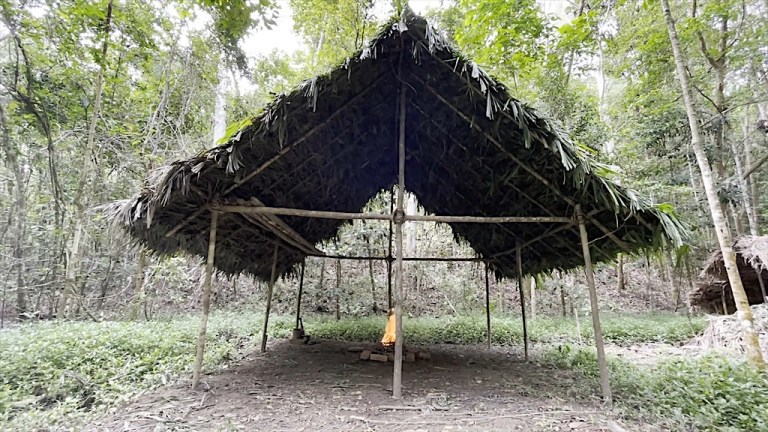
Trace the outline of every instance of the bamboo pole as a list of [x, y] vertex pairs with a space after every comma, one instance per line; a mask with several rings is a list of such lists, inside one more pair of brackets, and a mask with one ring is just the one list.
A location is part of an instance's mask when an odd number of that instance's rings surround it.
[[[403, 261], [432, 262], [485, 262], [490, 260], [477, 257], [403, 257]], [[307, 255], [309, 256], [322, 258], [333, 259], [364, 261], [387, 261], [391, 258], [384, 256], [356, 256], [334, 255]]]
[[308, 248], [300, 242], [273, 226], [261, 218], [265, 215], [256, 215], [244, 213], [236, 213], [242, 218], [255, 227], [272, 233], [276, 238], [275, 242], [283, 241], [285, 245], [290, 247], [302, 254], [306, 254], [310, 253], [314, 255], [322, 255], [322, 252], [313, 247], [312, 248]]
[[523, 287], [522, 253], [521, 241], [517, 238], [516, 259], [518, 274], [518, 284], [520, 299], [523, 328], [524, 344], [524, 358], [527, 363], [529, 358], [528, 349], [528, 338], [525, 303], [525, 297]]
[[612, 393], [610, 385], [610, 379], [605, 355], [603, 337], [600, 323], [598, 301], [596, 290], [588, 237], [584, 217], [580, 205], [576, 205], [576, 213], [579, 224], [580, 235], [585, 266], [585, 270], [589, 293], [594, 334], [597, 351], [601, 385], [604, 402], [610, 406], [612, 403]]
[[392, 260], [388, 258], [386, 261], [387, 267], [387, 278], [388, 300], [388, 313], [392, 310], [393, 306], [392, 301], [393, 300], [392, 295]]
[[[391, 312], [393, 306], [392, 301], [392, 255], [393, 243], [392, 239], [393, 233], [393, 224], [392, 219], [389, 220], [388, 243], [388, 252], [386, 264], [387, 264], [387, 278], [388, 300], [388, 306], [387, 313]], [[394, 213], [394, 187], [390, 191], [390, 214]]]
[[[371, 213], [359, 213], [328, 211], [311, 210], [292, 208], [270, 207], [239, 205], [221, 205], [212, 208], [217, 211], [229, 213], [258, 214], [265, 214], [341, 220], [377, 220], [388, 221], [393, 218], [393, 214]], [[418, 215], [404, 215], [404, 222], [411, 221], [450, 223], [477, 223], [486, 224], [509, 223], [573, 223], [572, 219], [567, 217], [535, 216], [526, 217], [508, 216], [485, 217], [479, 216]]]
[[268, 288], [266, 308], [265, 313], [263, 327], [261, 346], [261, 353], [266, 352], [267, 336], [268, 323], [270, 314], [272, 297], [274, 286], [276, 279], [276, 272], [279, 246], [275, 245], [273, 256], [273, 261], [271, 271], [270, 280], [268, 284]]
[[193, 374], [192, 389], [196, 388], [200, 382], [204, 354], [208, 319], [209, 315], [210, 303], [211, 285], [215, 253], [217, 224], [219, 213], [212, 210], [209, 238], [208, 252], [206, 262], [206, 272], [203, 286], [202, 313], [199, 327], [197, 348]]
[[424, 215], [406, 215], [406, 221], [423, 221], [447, 223], [489, 223], [491, 224], [500, 223], [566, 223], [570, 224], [573, 222], [571, 218], [565, 217], [552, 217], [546, 216], [524, 217], [509, 217], [505, 216], [495, 217], [469, 216]]
[[301, 267], [299, 285], [299, 290], [297, 299], [296, 316], [296, 323], [295, 328], [299, 328], [300, 321], [301, 305], [303, 290], [304, 279], [305, 271], [306, 258], [302, 260]]
[[486, 262], [485, 269], [485, 310], [486, 314], [487, 334], [487, 348], [490, 349], [491, 347], [491, 341], [492, 337], [491, 330], [490, 304], [489, 281], [489, 267]]
[[322, 253], [315, 246], [305, 239], [288, 225], [275, 215], [259, 214], [254, 215], [250, 214], [241, 214], [256, 225], [270, 232], [286, 242], [292, 245], [298, 249], [303, 253], [309, 253], [318, 254]]
[[[403, 345], [402, 311], [403, 293], [403, 225], [405, 218], [394, 217], [393, 222], [395, 223], [396, 239], [396, 272], [394, 306], [396, 329], [396, 335], [393, 378], [393, 398], [398, 399], [402, 398], [402, 367]], [[403, 81], [400, 88], [398, 115], [399, 113], [398, 166], [398, 193], [396, 215], [404, 215], [405, 173], [405, 138], [406, 116], [406, 85]], [[400, 60], [402, 63], [402, 50]]]
[[[502, 145], [499, 141], [486, 131], [471, 118], [466, 114], [450, 102], [431, 86], [420, 78], [411, 74], [413, 79], [421, 84], [440, 101], [447, 106], [472, 127], [482, 134], [487, 140], [496, 146], [499, 150], [560, 197], [570, 205], [575, 206], [576, 202], [555, 186], [537, 171], [529, 166]], [[628, 247], [625, 242], [618, 238], [614, 233], [598, 222], [595, 225], [609, 238], [620, 247], [624, 249]], [[638, 215], [636, 215], [637, 220], [641, 222], [646, 222]]]

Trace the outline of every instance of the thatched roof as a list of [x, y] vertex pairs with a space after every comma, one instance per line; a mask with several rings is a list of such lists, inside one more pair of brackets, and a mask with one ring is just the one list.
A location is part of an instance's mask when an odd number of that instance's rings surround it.
[[[659, 247], [665, 237], [680, 243], [679, 224], [666, 208], [654, 206], [603, 176], [607, 168], [593, 160], [590, 151], [574, 144], [550, 121], [511, 96], [505, 87], [455, 50], [422, 19], [407, 11], [402, 18], [391, 21], [367, 47], [327, 74], [308, 80], [290, 93], [278, 96], [258, 115], [239, 124], [226, 143], [187, 160], [178, 161], [151, 175], [140, 194], [111, 206], [112, 214], [132, 236], [155, 252], [168, 254], [185, 251], [202, 256], [206, 255], [210, 214], [205, 209], [213, 203], [253, 203], [254, 197], [266, 206], [349, 212], [359, 211], [373, 195], [397, 182], [398, 128], [397, 103], [401, 80], [407, 84], [406, 129], [406, 188], [416, 194], [427, 212], [444, 215], [509, 216], [572, 216], [577, 202], [591, 218], [588, 227], [595, 262], [613, 259], [622, 246], [631, 250]], [[466, 240], [482, 258], [487, 258], [498, 276], [515, 276], [514, 251], [517, 238], [524, 242], [539, 238], [524, 249], [524, 271], [529, 274], [583, 265], [577, 226], [563, 229], [550, 223], [490, 225], [450, 223], [455, 235]], [[271, 231], [239, 214], [225, 214], [220, 218], [215, 260], [217, 269], [226, 273], [247, 272], [261, 278], [268, 278], [275, 235]], [[282, 222], [312, 244], [335, 237], [343, 221], [282, 216]], [[307, 254], [287, 245], [280, 250], [278, 271], [285, 275]]]
[[[725, 310], [726, 314], [734, 313], [736, 309], [723, 259], [721, 250], [717, 249], [709, 257], [706, 262], [696, 287], [690, 294], [691, 305], [711, 313], [723, 313], [723, 295], [726, 305]], [[768, 290], [768, 236], [742, 236], [735, 240], [733, 248], [737, 255], [737, 265], [750, 305], [761, 304], [764, 300], [758, 277], [762, 278]]]

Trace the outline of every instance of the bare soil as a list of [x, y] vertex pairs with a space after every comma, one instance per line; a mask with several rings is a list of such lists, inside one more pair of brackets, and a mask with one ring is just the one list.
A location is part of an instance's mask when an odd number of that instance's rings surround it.
[[[400, 401], [391, 399], [392, 364], [359, 360], [359, 353], [349, 351], [364, 344], [325, 342], [314, 345], [292, 345], [285, 341], [272, 341], [266, 353], [254, 353], [237, 363], [205, 376], [200, 390], [191, 390], [187, 381], [146, 393], [132, 403], [118, 408], [90, 424], [85, 430], [98, 431], [388, 431], [444, 431], [570, 431], [589, 432], [622, 430], [601, 406], [590, 385], [578, 372], [560, 370], [531, 362], [526, 363], [517, 354], [507, 349], [448, 345], [408, 348], [431, 352], [432, 359], [403, 364], [403, 397]], [[623, 426], [632, 431], [655, 430], [651, 427], [624, 422]]]

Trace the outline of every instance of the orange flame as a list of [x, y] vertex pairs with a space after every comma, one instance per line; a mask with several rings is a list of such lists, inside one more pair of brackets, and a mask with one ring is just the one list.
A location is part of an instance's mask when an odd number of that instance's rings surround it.
[[381, 341], [382, 345], [386, 346], [390, 346], [396, 342], [396, 319], [394, 311], [390, 311], [385, 329], [384, 335]]

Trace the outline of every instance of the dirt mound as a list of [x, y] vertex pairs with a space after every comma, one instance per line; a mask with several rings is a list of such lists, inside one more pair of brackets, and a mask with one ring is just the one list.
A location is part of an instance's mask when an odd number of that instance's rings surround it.
[[[741, 332], [740, 325], [735, 314], [726, 316], [711, 316], [709, 319], [709, 324], [701, 336], [697, 337], [691, 344], [708, 351], [711, 350], [722, 350], [733, 352], [743, 353], [742, 337]], [[761, 347], [765, 356], [768, 356], [768, 304], [755, 305], [751, 307], [754, 317], [755, 326], [759, 336]]]

